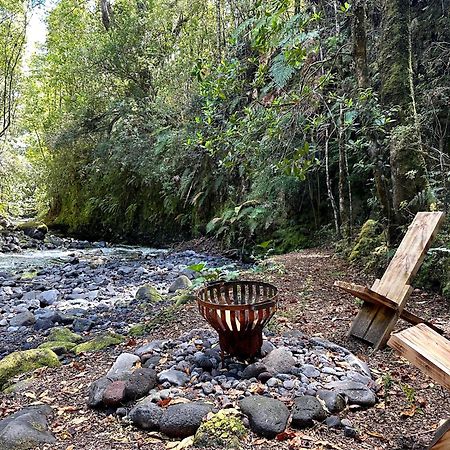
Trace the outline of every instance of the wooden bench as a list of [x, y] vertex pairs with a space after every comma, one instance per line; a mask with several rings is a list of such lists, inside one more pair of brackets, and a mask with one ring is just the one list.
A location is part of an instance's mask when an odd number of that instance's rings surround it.
[[410, 282], [420, 268], [427, 251], [439, 229], [445, 217], [443, 212], [418, 212], [415, 217], [384, 274], [382, 278], [375, 281], [371, 288], [337, 280], [334, 285], [361, 299], [364, 303], [352, 324], [349, 334], [369, 342], [376, 349], [384, 347], [396, 323], [400, 317], [414, 324], [426, 322], [431, 328], [438, 330], [434, 325], [403, 309], [412, 291]]
[[[438, 383], [450, 390], [450, 341], [446, 339], [424, 324], [420, 324], [397, 333], [393, 334], [388, 341], [388, 345]], [[437, 450], [450, 450], [450, 418], [438, 429], [428, 449]]]

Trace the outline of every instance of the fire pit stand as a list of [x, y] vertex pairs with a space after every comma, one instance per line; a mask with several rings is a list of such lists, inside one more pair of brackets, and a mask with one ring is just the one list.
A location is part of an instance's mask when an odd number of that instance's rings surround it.
[[262, 343], [262, 331], [264, 327], [276, 311], [277, 303], [277, 288], [270, 284], [262, 282], [246, 281], [238, 281], [234, 282], [215, 282], [198, 291], [197, 298], [200, 313], [219, 334], [219, 341], [222, 353], [222, 358], [227, 354], [244, 360], [254, 358], [260, 354]]

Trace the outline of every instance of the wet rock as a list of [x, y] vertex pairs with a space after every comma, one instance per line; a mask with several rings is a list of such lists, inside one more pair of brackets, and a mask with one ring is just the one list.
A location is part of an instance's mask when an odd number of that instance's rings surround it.
[[124, 401], [125, 397], [125, 388], [126, 384], [125, 381], [115, 381], [107, 386], [103, 394], [103, 403], [107, 406], [116, 406], [120, 404]]
[[61, 365], [57, 356], [51, 349], [34, 349], [22, 351], [14, 352], [8, 355], [4, 358], [0, 360], [0, 391], [8, 381], [9, 379], [19, 374], [28, 372], [40, 367], [56, 367]]
[[315, 421], [323, 421], [327, 416], [326, 412], [323, 408], [322, 405], [318, 399], [312, 396], [304, 395], [306, 396], [299, 397], [294, 400], [294, 404], [292, 412], [292, 426], [301, 429], [313, 426]]
[[34, 314], [29, 311], [24, 311], [14, 316], [10, 321], [10, 326], [15, 327], [26, 326], [30, 326], [34, 324], [36, 320]]
[[191, 280], [186, 276], [185, 275], [181, 275], [173, 281], [173, 282], [169, 287], [169, 292], [172, 293], [176, 292], [177, 290], [181, 290], [191, 288], [192, 284]]
[[278, 400], [257, 395], [255, 396], [250, 396], [240, 401], [239, 406], [243, 413], [248, 416], [250, 427], [256, 434], [269, 438], [273, 438], [279, 433], [285, 430], [289, 416], [289, 411], [285, 404]]
[[288, 348], [284, 347], [280, 347], [275, 349], [262, 359], [262, 363], [272, 374], [285, 373], [290, 373], [293, 366], [295, 365], [296, 361], [292, 353]]
[[163, 371], [158, 374], [158, 381], [161, 383], [168, 382], [173, 385], [179, 386], [183, 386], [189, 381], [189, 377], [183, 372], [176, 370], [172, 369], [168, 369]]
[[139, 368], [133, 372], [126, 381], [125, 390], [125, 398], [128, 400], [134, 400], [142, 397], [146, 395], [149, 391], [155, 387], [156, 383], [156, 372], [152, 369], [143, 368]]
[[102, 404], [105, 391], [112, 382], [111, 380], [106, 377], [103, 377], [98, 379], [92, 383], [89, 389], [88, 400], [87, 402], [88, 406], [93, 408], [98, 407]]
[[108, 378], [117, 380], [127, 376], [131, 375], [135, 369], [136, 364], [140, 361], [139, 357], [133, 354], [129, 353], [123, 353], [118, 356], [112, 367], [109, 370], [106, 375]]
[[51, 407], [46, 406], [29, 407], [15, 413], [0, 421], [0, 448], [6, 450], [24, 450], [39, 447], [45, 444], [51, 444], [56, 441], [55, 437], [49, 432], [48, 425], [48, 420], [52, 413]]
[[195, 434], [205, 416], [212, 410], [212, 406], [199, 402], [191, 402], [187, 403], [183, 403], [171, 406], [167, 408], [161, 417], [159, 423], [161, 432], [172, 438], [184, 438]]
[[163, 414], [163, 409], [157, 406], [153, 403], [146, 400], [140, 403], [139, 403], [130, 411], [128, 415], [129, 419], [133, 422], [133, 424], [140, 428], [151, 431], [155, 431], [159, 429], [159, 423]]
[[324, 386], [327, 390], [328, 389], [334, 390], [348, 399], [348, 403], [358, 405], [365, 407], [373, 406], [376, 402], [376, 397], [373, 391], [366, 386], [364, 384], [352, 381], [338, 381], [334, 382], [328, 383]]

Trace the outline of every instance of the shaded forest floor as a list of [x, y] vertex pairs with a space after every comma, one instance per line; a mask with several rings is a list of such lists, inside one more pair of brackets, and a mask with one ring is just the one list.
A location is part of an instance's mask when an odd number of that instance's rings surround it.
[[[243, 446], [249, 449], [338, 449], [345, 450], [380, 449], [401, 450], [425, 448], [440, 420], [448, 417], [450, 410], [450, 394], [388, 349], [374, 353], [365, 344], [346, 337], [349, 326], [358, 309], [357, 301], [333, 287], [333, 282], [338, 279], [369, 284], [372, 280], [360, 274], [341, 259], [322, 249], [313, 249], [276, 257], [271, 269], [260, 273], [250, 273], [242, 276], [261, 279], [274, 283], [280, 291], [280, 309], [270, 326], [271, 331], [278, 333], [291, 329], [298, 329], [311, 336], [319, 336], [346, 347], [367, 363], [381, 387], [378, 404], [370, 409], [346, 409], [339, 417], [349, 419], [358, 432], [357, 439], [345, 437], [342, 430], [329, 429], [324, 425], [292, 434], [291, 439], [284, 441], [268, 440], [252, 437]], [[56, 411], [50, 427], [59, 442], [46, 448], [69, 450], [132, 449], [164, 449], [165, 445], [158, 436], [124, 424], [115, 416], [86, 408], [86, 397], [90, 383], [104, 375], [117, 356], [131, 346], [162, 337], [175, 336], [196, 327], [207, 327], [199, 315], [195, 304], [189, 304], [169, 323], [164, 324], [152, 334], [95, 354], [87, 354], [73, 359], [71, 363], [56, 369], [41, 369], [35, 372], [33, 381], [17, 393], [3, 396], [0, 400], [0, 418], [24, 406], [37, 402], [47, 403]], [[436, 295], [415, 290], [408, 304], [409, 309], [441, 326], [450, 336], [450, 302]], [[403, 328], [407, 325], [400, 320], [397, 328]]]

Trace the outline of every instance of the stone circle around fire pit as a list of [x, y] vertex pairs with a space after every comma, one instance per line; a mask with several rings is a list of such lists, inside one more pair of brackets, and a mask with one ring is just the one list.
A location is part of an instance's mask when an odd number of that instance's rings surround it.
[[243, 423], [258, 435], [270, 438], [285, 430], [288, 425], [300, 429], [313, 426], [315, 421], [324, 422], [329, 426], [343, 429], [346, 436], [354, 436], [356, 432], [348, 420], [339, 418], [338, 414], [348, 406], [370, 407], [375, 404], [377, 387], [366, 364], [345, 348], [319, 338], [310, 338], [298, 331], [290, 331], [281, 336], [266, 336], [262, 348], [262, 356], [249, 364], [227, 357], [222, 368], [220, 350], [217, 334], [209, 329], [195, 329], [175, 339], [152, 341], [138, 348], [132, 353], [121, 353], [106, 375], [90, 385], [88, 403], [90, 407], [112, 409], [125, 422], [150, 431], [159, 431], [171, 438], [184, 438], [195, 434], [205, 418], [211, 418], [213, 413], [229, 410], [241, 415]]

